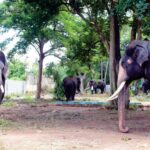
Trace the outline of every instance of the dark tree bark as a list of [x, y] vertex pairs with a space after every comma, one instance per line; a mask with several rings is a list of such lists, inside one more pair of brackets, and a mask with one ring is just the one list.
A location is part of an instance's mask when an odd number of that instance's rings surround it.
[[119, 61], [121, 56], [120, 53], [120, 34], [118, 20], [116, 15], [114, 14], [110, 16], [110, 54], [109, 59], [110, 63], [109, 67], [110, 73], [110, 81], [111, 95], [116, 90], [117, 86], [117, 80], [119, 65]]
[[137, 31], [137, 40], [141, 40], [142, 38], [142, 34], [141, 25], [141, 21], [138, 20]]
[[39, 47], [40, 51], [39, 56], [39, 60], [38, 64], [39, 66], [38, 73], [37, 86], [36, 95], [36, 99], [40, 99], [41, 98], [42, 84], [41, 86], [42, 81], [42, 77], [43, 67], [44, 53], [43, 54], [44, 42], [43, 41], [39, 41]]
[[136, 39], [137, 27], [137, 23], [138, 21], [136, 17], [134, 17], [131, 30], [131, 37], [130, 41], [135, 40]]
[[137, 17], [134, 17], [132, 25], [131, 34], [131, 41], [137, 39], [137, 40], [141, 40], [142, 38], [142, 34], [141, 25], [141, 21], [138, 20]]

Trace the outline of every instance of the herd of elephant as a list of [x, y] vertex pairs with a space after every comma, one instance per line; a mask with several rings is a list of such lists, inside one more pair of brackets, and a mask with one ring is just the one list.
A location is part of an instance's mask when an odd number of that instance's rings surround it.
[[[66, 97], [66, 101], [71, 101], [75, 99], [75, 95], [76, 93], [80, 93], [80, 89], [81, 81], [79, 77], [68, 76], [70, 77], [65, 77], [63, 81], [64, 93]], [[106, 85], [103, 81], [95, 82], [97, 81], [91, 80], [90, 80], [88, 84], [88, 87], [93, 95], [94, 93], [96, 94], [98, 90], [101, 90], [101, 93], [105, 93], [104, 92]]]
[[[66, 101], [71, 101], [75, 100], [75, 95], [79, 93], [80, 93], [80, 88], [81, 82], [79, 77], [75, 77], [72, 76], [64, 78], [63, 82], [64, 92], [64, 93], [66, 97]], [[106, 84], [101, 80], [97, 82], [93, 80], [91, 80], [88, 82], [88, 86], [87, 89], [90, 89], [92, 95], [93, 94], [97, 94], [99, 89], [101, 92], [101, 94], [103, 94], [106, 88]], [[150, 81], [148, 80], [144, 80], [144, 82], [142, 84], [142, 89], [141, 89], [143, 93], [148, 94], [150, 91]]]
[[[128, 46], [126, 47], [124, 56], [120, 59], [119, 65], [118, 80], [118, 88], [111, 97], [108, 98], [108, 100], [118, 99], [118, 110], [119, 126], [119, 130], [124, 133], [128, 132], [129, 130], [125, 122], [125, 115], [126, 117], [125, 108], [126, 102], [128, 101], [129, 97], [128, 91], [130, 83], [135, 80], [143, 78], [147, 80], [148, 84], [150, 81], [150, 41], [147, 41], [135, 40], [131, 42], [130, 42]], [[80, 84], [80, 80], [74, 77], [68, 77], [64, 79], [63, 84], [65, 89], [65, 93], [67, 100], [74, 99], [75, 94], [77, 89], [78, 92], [80, 92], [80, 89], [78, 84]], [[3, 52], [0, 52], [0, 98], [0, 102], [2, 102], [4, 96], [5, 90], [5, 83], [7, 71], [8, 66], [4, 55]], [[144, 85], [146, 90], [147, 88], [147, 83]], [[90, 86], [93, 87], [90, 89], [94, 89], [94, 86]]]

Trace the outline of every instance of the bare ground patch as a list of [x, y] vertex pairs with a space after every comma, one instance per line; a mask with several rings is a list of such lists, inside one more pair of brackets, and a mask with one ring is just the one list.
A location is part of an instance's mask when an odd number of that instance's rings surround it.
[[20, 103], [13, 107], [7, 108], [1, 106], [0, 111], [0, 119], [7, 120], [9, 124], [5, 127], [0, 125], [0, 150], [76, 150], [74, 149], [81, 150], [121, 150], [133, 149], [136, 150], [149, 150], [150, 146], [150, 111], [133, 110], [127, 111], [127, 123], [130, 128], [130, 133], [124, 134], [118, 132], [118, 119], [116, 110], [108, 110], [103, 108], [97, 107], [78, 107], [60, 106], [50, 105], [46, 103], [38, 103], [34, 105], [31, 105]]

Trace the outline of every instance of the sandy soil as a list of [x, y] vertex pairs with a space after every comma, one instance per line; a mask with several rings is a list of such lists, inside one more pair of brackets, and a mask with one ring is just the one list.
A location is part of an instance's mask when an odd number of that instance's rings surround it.
[[7, 120], [10, 122], [5, 126], [1, 126], [0, 122], [0, 150], [130, 150], [150, 150], [150, 111], [132, 110], [128, 111], [127, 116], [127, 123], [130, 129], [130, 133], [126, 134], [121, 133], [118, 131], [117, 110], [108, 110], [103, 108], [97, 107], [80, 107], [58, 106], [46, 104], [42, 104], [30, 105], [20, 103], [14, 107], [8, 108], [0, 106], [0, 120]]

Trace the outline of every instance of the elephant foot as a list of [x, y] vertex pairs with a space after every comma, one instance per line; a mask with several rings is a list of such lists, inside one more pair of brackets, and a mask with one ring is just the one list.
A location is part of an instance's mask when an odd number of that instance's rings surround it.
[[119, 127], [120, 132], [124, 133], [128, 133], [129, 132], [129, 128], [128, 127], [124, 127], [120, 126]]

